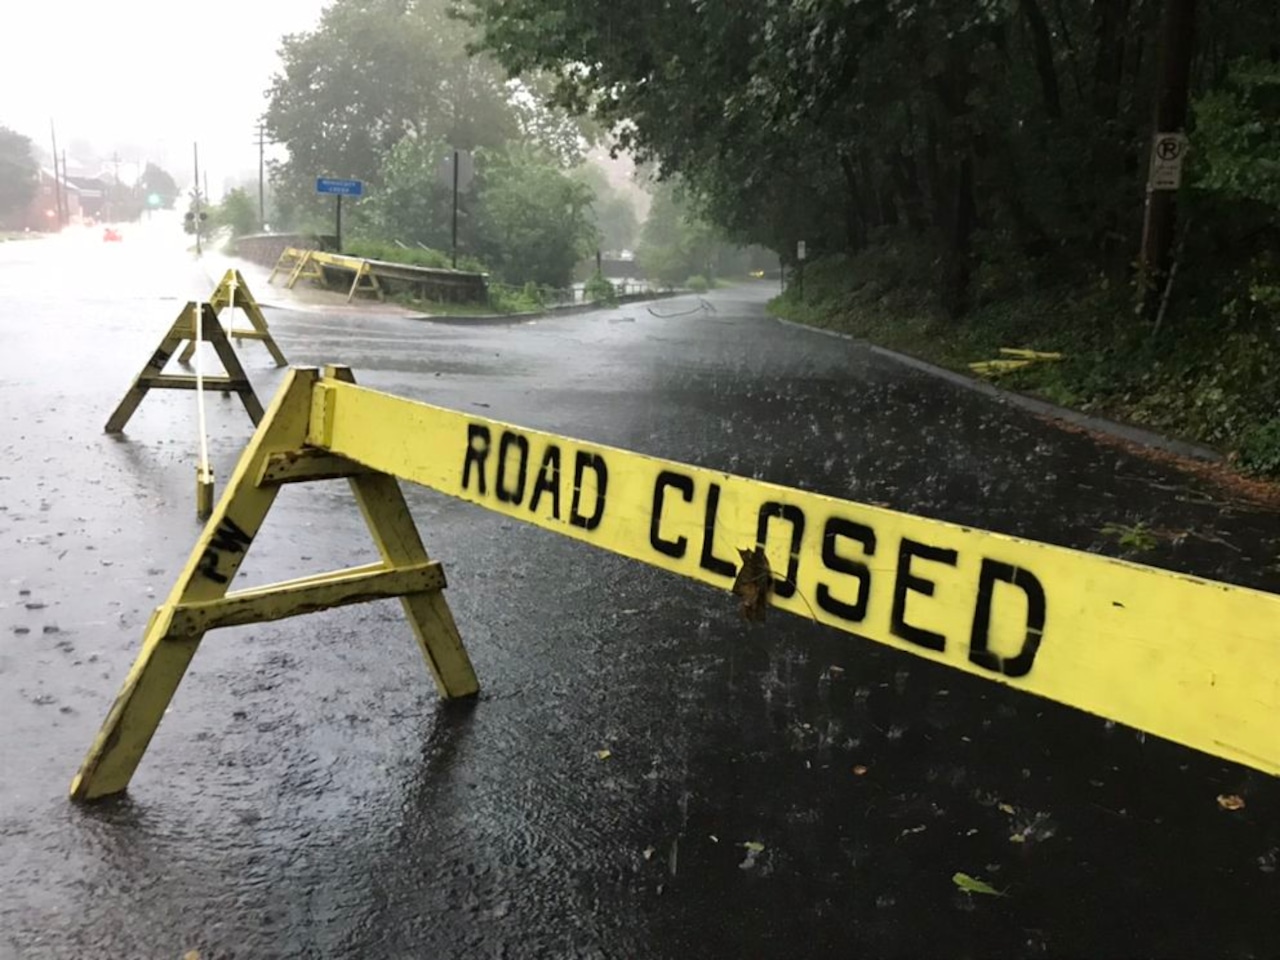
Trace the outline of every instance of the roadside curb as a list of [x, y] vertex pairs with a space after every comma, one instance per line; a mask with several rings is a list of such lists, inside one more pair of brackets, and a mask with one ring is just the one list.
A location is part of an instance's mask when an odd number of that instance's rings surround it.
[[608, 310], [628, 304], [655, 301], [685, 295], [688, 291], [670, 291], [627, 295], [618, 298], [611, 304], [598, 303], [576, 304], [534, 312], [511, 314], [469, 315], [409, 315], [407, 319], [455, 325], [488, 325], [517, 324], [542, 319]]
[[1219, 452], [1208, 447], [1168, 437], [1147, 429], [1091, 415], [1018, 392], [999, 387], [991, 383], [968, 376], [915, 357], [885, 348], [853, 335], [807, 325], [769, 314], [779, 324], [864, 345], [874, 354], [890, 359], [911, 368], [1037, 415], [1060, 421], [1089, 431], [1112, 436], [1126, 441], [1186, 458], [1212, 463], [1224, 463], [1226, 458]]

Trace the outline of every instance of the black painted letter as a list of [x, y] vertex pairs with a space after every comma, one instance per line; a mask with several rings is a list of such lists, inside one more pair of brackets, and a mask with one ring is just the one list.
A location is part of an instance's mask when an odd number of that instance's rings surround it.
[[714, 541], [716, 517], [718, 510], [721, 489], [718, 484], [711, 483], [707, 495], [702, 546], [699, 566], [708, 571], [726, 577], [735, 577], [738, 567], [732, 562], [714, 555]]
[[[522, 503], [526, 484], [529, 446], [526, 438], [522, 435], [504, 431], [500, 439], [497, 472], [495, 484], [498, 501], [518, 506]], [[516, 489], [510, 490], [506, 488], [507, 468], [510, 450], [513, 445], [518, 451], [519, 464]]]
[[761, 505], [758, 513], [757, 546], [763, 550], [766, 545], [770, 519], [777, 518], [785, 520], [791, 524], [791, 537], [787, 570], [785, 578], [774, 578], [774, 594], [786, 599], [796, 593], [800, 553], [805, 525], [805, 515], [799, 506], [770, 501]]
[[830, 517], [825, 524], [822, 545], [822, 562], [828, 570], [853, 576], [860, 582], [856, 603], [849, 604], [835, 598], [827, 584], [821, 582], [816, 589], [816, 601], [819, 608], [828, 613], [850, 622], [859, 623], [864, 620], [867, 612], [871, 587], [871, 570], [865, 563], [842, 556], [837, 552], [837, 540], [841, 537], [857, 541], [863, 545], [867, 557], [875, 555], [876, 537], [873, 528], [842, 518]]
[[686, 537], [680, 536], [673, 540], [663, 539], [660, 531], [666, 488], [678, 489], [685, 503], [692, 503], [694, 491], [694, 481], [691, 477], [664, 470], [658, 476], [655, 483], [651, 512], [650, 535], [651, 546], [661, 554], [675, 558], [682, 558], [687, 550], [688, 542]]
[[[971, 636], [969, 657], [972, 662], [986, 669], [1012, 677], [1026, 676], [1031, 670], [1041, 642], [1046, 621], [1046, 599], [1043, 587], [1036, 577], [1028, 570], [984, 558], [981, 569], [977, 600]], [[1006, 659], [988, 649], [994, 585], [998, 580], [1022, 589], [1028, 600], [1026, 635], [1020, 652], [1014, 657]]]
[[468, 424], [468, 432], [467, 447], [464, 462], [462, 484], [464, 490], [469, 488], [472, 466], [475, 466], [477, 478], [477, 491], [481, 496], [486, 494], [486, 484], [484, 472], [484, 463], [490, 451], [491, 436], [488, 427], [480, 424]]
[[536, 512], [543, 492], [550, 493], [552, 500], [552, 515], [555, 520], [560, 520], [560, 466], [561, 462], [559, 446], [549, 445], [543, 457], [531, 495], [530, 512]]
[[944, 635], [908, 624], [904, 621], [908, 590], [928, 596], [934, 595], [935, 582], [911, 574], [911, 563], [914, 558], [953, 565], [957, 565], [958, 551], [925, 545], [903, 537], [899, 550], [891, 616], [891, 631], [895, 636], [935, 651], [942, 651], [946, 648]]
[[[589, 454], [579, 450], [575, 457], [574, 486], [570, 515], [570, 523], [583, 529], [592, 530], [598, 527], [604, 514], [608, 475], [606, 463], [599, 454]], [[583, 475], [588, 468], [596, 473], [596, 499], [592, 515], [588, 518], [580, 513]]]

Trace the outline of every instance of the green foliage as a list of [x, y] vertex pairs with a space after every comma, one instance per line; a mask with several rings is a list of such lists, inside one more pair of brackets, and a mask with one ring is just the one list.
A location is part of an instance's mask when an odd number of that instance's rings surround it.
[[221, 227], [227, 229], [233, 238], [242, 236], [255, 232], [258, 227], [258, 211], [256, 203], [243, 188], [237, 188], [230, 191], [219, 205], [211, 211], [210, 221], [214, 227]]
[[402, 247], [396, 244], [362, 238], [344, 241], [344, 252], [352, 256], [431, 268], [449, 268], [451, 263], [449, 254], [438, 250], [413, 247]]
[[172, 209], [177, 201], [179, 193], [176, 183], [170, 174], [158, 166], [152, 163], [147, 163], [139, 183], [139, 187], [146, 196], [157, 195], [161, 200], [160, 206], [164, 209]]
[[382, 162], [406, 135], [465, 149], [499, 145], [520, 130], [503, 73], [486, 58], [470, 58], [464, 49], [474, 34], [467, 25], [449, 16], [448, 0], [336, 0], [325, 9], [315, 30], [285, 37], [280, 52], [283, 70], [273, 78], [265, 118], [268, 134], [288, 148], [289, 161], [273, 169], [281, 204], [295, 221], [324, 209], [324, 203], [313, 195], [317, 176], [342, 176], [363, 179], [373, 188], [380, 186]]
[[576, 263], [594, 249], [598, 238], [590, 216], [591, 189], [568, 176], [543, 153], [535, 148], [511, 146], [501, 151], [486, 151], [477, 161], [477, 191], [475, 213], [475, 250], [505, 282], [532, 282], [553, 287], [568, 287]]
[[598, 271], [588, 279], [584, 286], [584, 297], [590, 302], [603, 302], [609, 304], [615, 303], [617, 299], [617, 292], [614, 285]]
[[1157, 539], [1145, 522], [1140, 521], [1131, 525], [1112, 523], [1104, 525], [1100, 532], [1104, 535], [1114, 537], [1122, 548], [1135, 552], [1143, 552], [1153, 549], [1157, 543]]
[[693, 274], [709, 277], [715, 275], [715, 261], [719, 251], [719, 243], [714, 229], [690, 210], [675, 187], [670, 183], [658, 185], [654, 192], [649, 214], [642, 230], [637, 259], [646, 276], [661, 287], [673, 290]]
[[614, 253], [633, 248], [639, 229], [639, 224], [634, 204], [630, 198], [612, 186], [604, 172], [599, 166], [588, 163], [576, 168], [573, 173], [574, 178], [586, 184], [595, 194], [592, 207], [595, 226], [600, 236], [600, 244], [603, 251]]
[[[406, 135], [398, 141], [387, 155], [380, 168], [381, 185], [361, 202], [362, 222], [358, 228], [376, 236], [394, 237], [412, 245], [421, 243], [437, 249], [450, 249], [452, 242], [452, 188], [440, 176], [441, 165], [449, 153], [449, 146], [441, 140]], [[466, 213], [472, 204], [472, 194], [460, 196], [460, 209]], [[469, 234], [468, 229], [462, 239], [465, 248]]]
[[1280, 63], [1244, 58], [1233, 64], [1223, 84], [1200, 97], [1195, 104], [1197, 164], [1196, 186], [1231, 200], [1255, 201], [1280, 211]]
[[[904, 225], [931, 248], [936, 265], [926, 282], [952, 318], [981, 303], [973, 279], [993, 251], [1015, 251], [1036, 283], [1063, 265], [1123, 284], [1138, 249], [1157, 72], [1160, 3], [1101, 3], [1091, 0], [980, 2], [850, 3], [846, 0], [792, 0], [763, 4], [669, 4], [654, 0], [471, 0], [475, 18], [484, 30], [482, 45], [512, 71], [553, 73], [557, 102], [616, 132], [616, 141], [656, 164], [663, 178], [678, 177], [697, 201], [699, 212], [735, 242], [765, 244], [791, 262], [798, 239], [818, 253], [858, 252], [870, 244], [876, 230]], [[1210, 162], [1213, 181], [1261, 198], [1275, 178], [1266, 161], [1277, 157], [1275, 115], [1259, 99], [1270, 95], [1274, 64], [1265, 73], [1236, 70], [1234, 101], [1206, 104], [1202, 122], [1218, 117], [1232, 134], [1221, 143], [1231, 163]], [[1274, 0], [1222, 0], [1197, 26], [1196, 94], [1217, 81], [1232, 58], [1269, 58], [1280, 19]]]
[[30, 139], [7, 128], [0, 126], [0, 218], [23, 212], [35, 197], [38, 184], [38, 166], [32, 152]]
[[1242, 438], [1239, 451], [1239, 461], [1244, 468], [1257, 474], [1280, 477], [1280, 418], [1274, 417], [1263, 422], [1255, 424], [1248, 428]]
[[1222, 305], [1220, 296], [1200, 297], [1193, 287], [1179, 304], [1187, 319], [1157, 331], [1133, 324], [1128, 295], [1099, 280], [1071, 280], [1017, 293], [1017, 283], [992, 280], [1004, 295], [980, 306], [958, 324], [945, 321], [939, 302], [922, 281], [932, 264], [924, 247], [915, 247], [900, 236], [886, 237], [856, 256], [823, 258], [805, 265], [802, 282], [793, 272], [786, 293], [770, 302], [772, 311], [785, 318], [842, 331], [968, 373], [968, 363], [997, 357], [1000, 347], [1019, 347], [1064, 353], [1063, 362], [1035, 365], [1002, 378], [1003, 387], [1037, 395], [1069, 407], [1137, 423], [1238, 454], [1241, 465], [1254, 472], [1280, 476], [1280, 468], [1272, 461], [1276, 396], [1280, 396], [1280, 316], [1269, 306], [1250, 300], [1246, 288]]
[[689, 277], [685, 284], [686, 288], [696, 293], [704, 293], [708, 291], [710, 287], [706, 277], [696, 274]]

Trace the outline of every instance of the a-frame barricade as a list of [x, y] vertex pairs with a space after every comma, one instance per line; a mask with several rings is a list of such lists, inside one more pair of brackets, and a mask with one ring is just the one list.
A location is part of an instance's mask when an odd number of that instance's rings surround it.
[[[208, 301], [220, 322], [224, 311], [230, 308], [232, 312], [226, 323], [226, 332], [232, 340], [255, 340], [263, 343], [278, 367], [286, 366], [288, 361], [270, 332], [265, 316], [240, 272], [229, 268]], [[188, 364], [194, 355], [196, 344], [191, 340], [179, 356], [179, 363]], [[235, 326], [235, 310], [243, 311], [252, 326], [247, 330]]]
[[[184, 341], [204, 340], [212, 345], [225, 369], [225, 375], [202, 377], [205, 388], [238, 394], [255, 426], [262, 420], [263, 410], [250, 382], [210, 304], [190, 302], [184, 308], [108, 420], [104, 428], [107, 433], [120, 433], [149, 391], [157, 389], [193, 390], [197, 388], [197, 376], [181, 374], [164, 374], [164, 368]], [[198, 322], [197, 310], [204, 310], [203, 322]]]
[[355, 270], [353, 282], [348, 294], [347, 300], [349, 304], [358, 293], [370, 293], [380, 301], [384, 299], [383, 290], [368, 260], [360, 260], [359, 265]]
[[[219, 627], [266, 622], [320, 610], [378, 599], [399, 598], [442, 697], [465, 698], [478, 692], [478, 681], [444, 596], [445, 578], [440, 565], [428, 557], [396, 478], [306, 445], [318, 370], [298, 367], [290, 373], [241, 459], [170, 595], [151, 615], [140, 652], [71, 788], [72, 799], [89, 800], [125, 790], [205, 633]], [[382, 561], [233, 593], [227, 591], [283, 484], [347, 477]], [[328, 368], [325, 377], [353, 383], [348, 368]]]
[[[751, 620], [771, 606], [975, 678], [1053, 701], [1275, 776], [1280, 776], [1280, 596], [815, 493], [531, 429], [356, 386], [347, 368], [291, 370], [168, 598], [151, 617], [142, 650], [72, 786], [75, 799], [91, 799], [124, 790], [204, 634], [215, 627], [261, 622], [365, 600], [400, 597], [440, 690], [447, 699], [476, 693], [477, 680], [442, 594], [443, 575], [424, 552], [398, 483], [414, 483], [505, 516], [737, 595]], [[379, 563], [229, 594], [227, 590], [283, 482], [348, 478], [383, 560]]]

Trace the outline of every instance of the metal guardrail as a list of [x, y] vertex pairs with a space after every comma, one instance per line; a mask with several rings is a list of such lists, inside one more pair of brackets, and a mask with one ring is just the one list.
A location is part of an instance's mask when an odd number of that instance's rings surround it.
[[370, 292], [380, 300], [386, 299], [382, 281], [390, 280], [407, 283], [422, 288], [431, 287], [446, 294], [481, 294], [481, 300], [487, 292], [487, 278], [485, 274], [439, 268], [424, 267], [352, 256], [316, 250], [305, 250], [289, 247], [282, 252], [268, 280], [272, 284], [277, 275], [287, 271], [286, 289], [292, 289], [298, 280], [305, 278], [326, 282], [325, 269], [343, 271], [353, 275], [347, 298], [348, 303], [360, 292]]

